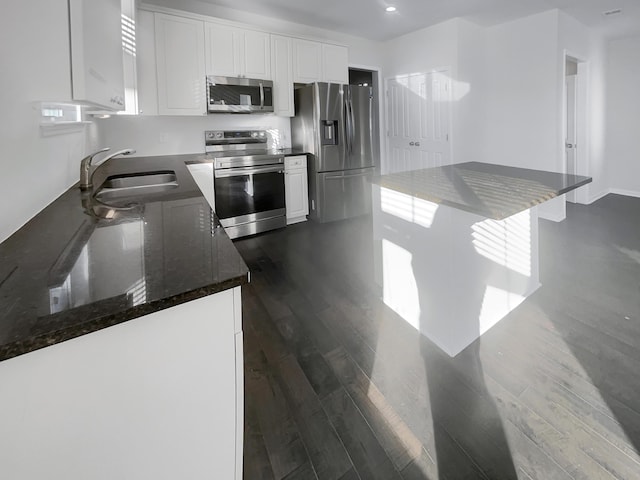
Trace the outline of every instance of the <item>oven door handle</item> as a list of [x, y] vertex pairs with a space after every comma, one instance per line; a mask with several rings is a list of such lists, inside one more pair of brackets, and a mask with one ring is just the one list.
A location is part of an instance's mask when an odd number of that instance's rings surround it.
[[222, 178], [249, 175], [268, 173], [284, 173], [283, 165], [272, 165], [274, 166], [256, 167], [233, 168], [227, 169], [214, 170], [215, 178]]

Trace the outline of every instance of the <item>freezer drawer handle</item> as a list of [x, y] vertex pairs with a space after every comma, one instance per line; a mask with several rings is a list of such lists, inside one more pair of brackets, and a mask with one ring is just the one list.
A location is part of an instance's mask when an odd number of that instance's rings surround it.
[[364, 173], [353, 174], [347, 175], [327, 175], [326, 179], [350, 178], [357, 177], [361, 177], [370, 175], [369, 171]]

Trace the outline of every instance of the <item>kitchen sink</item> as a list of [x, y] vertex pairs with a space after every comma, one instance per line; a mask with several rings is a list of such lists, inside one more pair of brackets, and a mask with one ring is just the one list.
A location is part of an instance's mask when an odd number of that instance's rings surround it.
[[124, 199], [134, 199], [135, 197], [161, 193], [166, 192], [178, 187], [177, 177], [174, 171], [154, 171], [148, 172], [114, 175], [107, 177], [93, 197], [102, 202], [107, 202]]

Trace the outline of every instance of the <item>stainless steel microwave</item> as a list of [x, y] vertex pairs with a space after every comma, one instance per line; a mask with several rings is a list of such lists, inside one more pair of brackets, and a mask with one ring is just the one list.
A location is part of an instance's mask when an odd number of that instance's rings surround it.
[[209, 113], [266, 113], [274, 111], [273, 104], [273, 82], [268, 80], [215, 76], [207, 76], [207, 107]]

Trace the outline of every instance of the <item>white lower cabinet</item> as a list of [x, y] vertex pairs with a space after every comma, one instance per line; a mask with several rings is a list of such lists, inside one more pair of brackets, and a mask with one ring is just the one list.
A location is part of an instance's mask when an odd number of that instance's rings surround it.
[[287, 224], [291, 224], [305, 221], [309, 212], [308, 197], [307, 160], [306, 155], [285, 157], [285, 190], [286, 212]]
[[0, 462], [2, 479], [90, 479], [95, 480], [132, 479], [174, 480], [179, 479], [242, 479], [243, 411], [243, 367], [241, 305], [241, 288], [237, 287], [197, 299], [7, 360], [0, 362], [0, 427]]

